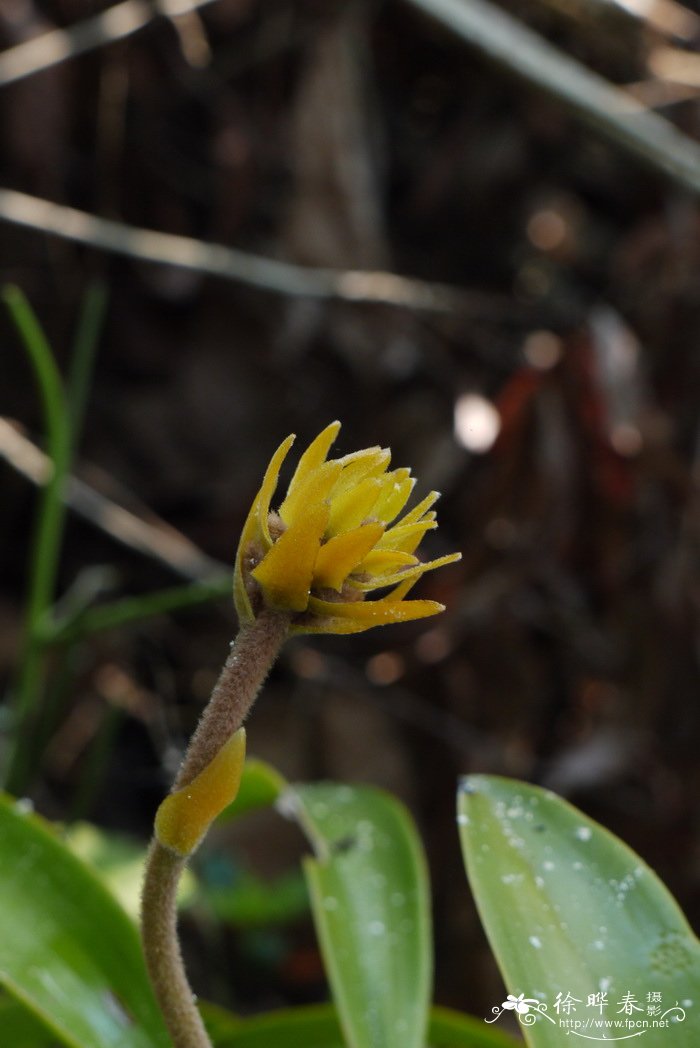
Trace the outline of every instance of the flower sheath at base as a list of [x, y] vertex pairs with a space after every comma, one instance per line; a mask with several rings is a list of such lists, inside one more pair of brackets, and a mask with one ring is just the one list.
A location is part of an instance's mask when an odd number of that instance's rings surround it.
[[[400, 518], [415, 483], [406, 467], [387, 472], [391, 451], [377, 446], [329, 460], [328, 453], [341, 427], [336, 421], [322, 431], [302, 455], [285, 496], [276, 513], [270, 509], [281, 466], [295, 438], [289, 435], [273, 455], [242, 532], [235, 563], [234, 598], [241, 626], [251, 623], [263, 609], [290, 614], [290, 633], [356, 633], [379, 625], [426, 617], [441, 612], [445, 606], [430, 600], [405, 600], [407, 593], [423, 573], [460, 559], [459, 552], [423, 563], [414, 554], [426, 532], [438, 526], [432, 506], [440, 495], [434, 491]], [[371, 597], [375, 591], [390, 590], [377, 600]]]

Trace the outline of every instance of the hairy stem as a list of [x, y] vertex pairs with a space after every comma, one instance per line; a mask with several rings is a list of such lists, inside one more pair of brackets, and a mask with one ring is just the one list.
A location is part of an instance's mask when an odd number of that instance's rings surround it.
[[[204, 1027], [188, 982], [177, 936], [176, 900], [178, 884], [187, 859], [154, 839], [148, 854], [142, 902], [141, 931], [146, 963], [154, 990], [175, 1048], [212, 1048]], [[264, 612], [253, 622], [240, 630], [192, 739], [173, 787], [173, 792], [187, 786], [211, 761], [227, 741], [242, 725], [272, 665], [287, 634], [289, 621], [286, 615]]]
[[154, 840], [148, 854], [142, 900], [141, 931], [148, 971], [159, 1004], [175, 1048], [211, 1048], [211, 1043], [205, 1029], [187, 978], [177, 936], [176, 896], [179, 881], [187, 860]]

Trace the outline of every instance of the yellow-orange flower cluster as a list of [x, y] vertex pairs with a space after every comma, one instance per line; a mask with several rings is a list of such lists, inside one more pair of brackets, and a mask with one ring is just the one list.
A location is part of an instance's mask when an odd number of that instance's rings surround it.
[[[415, 484], [407, 467], [387, 472], [391, 451], [376, 446], [328, 461], [328, 453], [341, 427], [336, 421], [321, 432], [302, 455], [283, 502], [275, 514], [270, 508], [282, 464], [295, 438], [289, 435], [273, 455], [242, 531], [235, 567], [234, 598], [241, 626], [252, 622], [263, 607], [291, 614], [291, 633], [356, 633], [378, 625], [426, 617], [445, 609], [436, 601], [403, 599], [422, 573], [460, 559], [458, 552], [422, 564], [414, 554], [426, 531], [438, 526], [432, 506], [439, 496], [434, 491], [398, 520]], [[374, 590], [390, 589], [381, 599], [366, 599]]]

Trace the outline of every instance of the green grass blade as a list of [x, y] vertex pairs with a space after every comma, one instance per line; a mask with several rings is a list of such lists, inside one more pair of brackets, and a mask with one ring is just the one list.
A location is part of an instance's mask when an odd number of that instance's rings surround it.
[[219, 578], [161, 589], [147, 594], [115, 600], [97, 607], [79, 608], [76, 614], [70, 614], [54, 620], [44, 619], [40, 636], [45, 644], [76, 642], [96, 633], [147, 619], [155, 616], [198, 606], [232, 594], [232, 578], [228, 574]]
[[38, 528], [34, 548], [35, 559], [29, 595], [29, 621], [33, 624], [43, 615], [53, 599], [56, 571], [64, 518], [62, 488], [70, 462], [71, 445], [69, 420], [64, 388], [58, 368], [47, 340], [29, 303], [19, 288], [11, 286], [3, 288], [3, 297], [21, 337], [23, 346], [32, 365], [41, 401], [46, 437], [46, 449], [53, 466], [53, 473], [42, 494]]
[[[531, 1048], [561, 1048], [570, 1035], [607, 1040], [636, 1035], [646, 1048], [695, 1048], [700, 1042], [700, 946], [671, 895], [650, 868], [620, 840], [551, 792], [520, 782], [489, 776], [471, 776], [463, 781], [458, 800], [460, 832], [468, 875], [483, 923], [511, 996], [523, 994], [534, 1002], [529, 1012], [522, 1015], [523, 1031]], [[624, 1024], [627, 1020], [649, 1025], [605, 1027], [605, 1021]], [[636, 1001], [630, 1014], [623, 1001], [629, 993]], [[659, 1012], [649, 1012], [658, 1002]]]
[[43, 411], [47, 450], [53, 469], [51, 477], [40, 493], [32, 546], [25, 625], [25, 638], [18, 675], [12, 699], [13, 743], [6, 780], [13, 792], [23, 792], [30, 774], [33, 742], [32, 724], [41, 698], [42, 667], [40, 631], [41, 624], [54, 598], [57, 571], [65, 518], [63, 488], [70, 464], [71, 448], [70, 426], [63, 384], [54, 358], [45, 336], [27, 300], [18, 287], [10, 286], [3, 289], [3, 298], [10, 312], [34, 371]]

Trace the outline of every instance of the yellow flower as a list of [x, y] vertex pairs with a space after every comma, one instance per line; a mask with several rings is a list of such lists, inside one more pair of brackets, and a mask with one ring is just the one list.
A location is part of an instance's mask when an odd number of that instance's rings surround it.
[[[391, 451], [376, 446], [327, 461], [328, 452], [341, 427], [336, 421], [321, 432], [302, 455], [278, 513], [269, 509], [281, 466], [295, 438], [289, 435], [272, 457], [243, 529], [235, 563], [234, 598], [241, 625], [249, 624], [263, 608], [290, 613], [292, 633], [355, 633], [383, 624], [426, 617], [444, 610], [444, 606], [431, 600], [404, 600], [406, 594], [423, 573], [459, 559], [459, 552], [422, 564], [414, 554], [425, 532], [438, 526], [432, 506], [439, 496], [434, 491], [397, 521], [416, 483], [406, 467], [387, 472]], [[364, 599], [375, 591], [391, 588], [381, 599]]]

